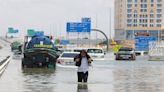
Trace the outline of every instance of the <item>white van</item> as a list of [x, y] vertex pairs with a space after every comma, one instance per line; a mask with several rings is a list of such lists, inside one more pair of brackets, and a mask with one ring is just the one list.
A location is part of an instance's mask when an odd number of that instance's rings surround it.
[[86, 50], [88, 54], [92, 57], [93, 60], [104, 60], [105, 53], [103, 49], [101, 48], [75, 48], [74, 47], [73, 52], [80, 52], [82, 50]]
[[99, 48], [89, 48], [88, 50], [87, 48], [87, 53], [91, 56], [93, 60], [104, 60], [105, 53], [103, 49]]

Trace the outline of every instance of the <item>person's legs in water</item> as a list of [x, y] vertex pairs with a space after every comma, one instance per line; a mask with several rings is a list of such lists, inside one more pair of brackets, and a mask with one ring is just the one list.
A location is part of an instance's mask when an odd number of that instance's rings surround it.
[[77, 73], [78, 77], [78, 82], [82, 82], [83, 76], [83, 72], [79, 72]]
[[88, 71], [85, 73], [83, 73], [83, 81], [86, 82], [87, 82], [88, 78]]

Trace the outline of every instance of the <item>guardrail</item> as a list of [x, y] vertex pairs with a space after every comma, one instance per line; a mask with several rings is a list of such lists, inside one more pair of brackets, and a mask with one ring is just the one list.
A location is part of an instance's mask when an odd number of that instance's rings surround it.
[[0, 62], [0, 75], [2, 75], [2, 74], [6, 68], [11, 58], [9, 57], [11, 56], [8, 56]]
[[8, 43], [13, 43], [11, 42], [4, 37], [0, 37], [0, 39], [1, 39], [7, 42]]

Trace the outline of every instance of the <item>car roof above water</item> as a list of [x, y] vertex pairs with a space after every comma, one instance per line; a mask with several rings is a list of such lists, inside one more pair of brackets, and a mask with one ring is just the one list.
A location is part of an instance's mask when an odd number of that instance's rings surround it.
[[67, 58], [65, 57], [72, 58], [79, 54], [79, 52], [64, 52], [60, 55], [61, 59], [62, 57]]
[[131, 51], [135, 49], [128, 47], [127, 47], [123, 47], [118, 50], [120, 51]]
[[79, 54], [79, 52], [73, 52], [65, 51], [67, 52], [64, 52], [61, 54], [68, 53], [68, 54], [71, 53]]

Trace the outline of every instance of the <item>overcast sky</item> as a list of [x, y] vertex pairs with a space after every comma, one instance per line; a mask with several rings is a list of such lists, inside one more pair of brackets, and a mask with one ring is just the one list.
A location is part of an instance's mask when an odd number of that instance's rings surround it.
[[[46, 34], [52, 33], [54, 36], [65, 35], [66, 35], [66, 23], [69, 22], [80, 22], [82, 17], [90, 17], [92, 22], [92, 28], [98, 28], [102, 30], [109, 36], [110, 34], [109, 30], [110, 26], [110, 7], [112, 11], [112, 31], [113, 29], [113, 22], [114, 4], [114, 0], [0, 0], [0, 29], [1, 35], [3, 35], [5, 31], [6, 32], [8, 27], [13, 27], [20, 30], [22, 34], [23, 33], [26, 33], [27, 28], [28, 29], [45, 30]], [[96, 34], [101, 37], [99, 33]], [[91, 33], [94, 34], [96, 33]]]

